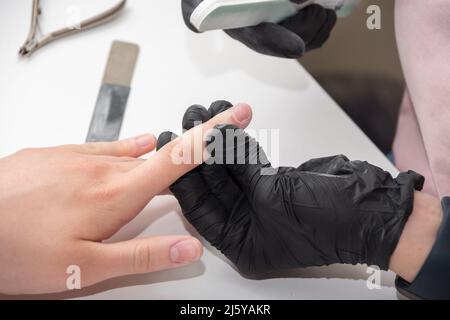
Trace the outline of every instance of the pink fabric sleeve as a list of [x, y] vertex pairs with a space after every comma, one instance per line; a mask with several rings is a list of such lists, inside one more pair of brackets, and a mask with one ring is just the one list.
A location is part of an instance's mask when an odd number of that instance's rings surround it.
[[396, 32], [398, 45], [407, 88], [399, 119], [397, 134], [394, 144], [394, 152], [397, 166], [402, 170], [413, 169], [426, 176], [426, 192], [441, 196], [450, 196], [450, 0], [396, 0]]

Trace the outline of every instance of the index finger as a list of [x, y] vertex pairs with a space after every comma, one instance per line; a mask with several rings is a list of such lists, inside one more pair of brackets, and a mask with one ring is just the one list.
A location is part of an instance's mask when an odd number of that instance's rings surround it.
[[[167, 144], [157, 152], [153, 156], [140, 166], [128, 173], [127, 182], [127, 189], [134, 193], [134, 197], [140, 194], [143, 201], [148, 202], [154, 195], [158, 194], [175, 182], [179, 178], [202, 163], [203, 159], [195, 159], [195, 155], [202, 154], [206, 143], [204, 138], [207, 133], [217, 125], [222, 124], [231, 124], [241, 128], [246, 128], [250, 123], [252, 116], [252, 111], [250, 106], [246, 104], [239, 104], [223, 112], [201, 125], [194, 127], [181, 136]], [[183, 157], [187, 154], [179, 154], [180, 150], [183, 153], [190, 152], [190, 156], [194, 155], [194, 161], [180, 161], [179, 156]]]

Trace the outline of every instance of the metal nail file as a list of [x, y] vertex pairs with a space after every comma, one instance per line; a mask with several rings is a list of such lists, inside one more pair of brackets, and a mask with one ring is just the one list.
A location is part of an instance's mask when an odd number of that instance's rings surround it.
[[139, 53], [139, 47], [135, 44], [115, 40], [112, 44], [103, 80], [92, 117], [86, 142], [110, 141], [114, 141], [118, 139], [130, 92], [130, 86]]

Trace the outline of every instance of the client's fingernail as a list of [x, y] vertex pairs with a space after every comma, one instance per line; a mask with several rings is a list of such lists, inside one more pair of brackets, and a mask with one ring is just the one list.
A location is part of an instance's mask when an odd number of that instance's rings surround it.
[[249, 106], [245, 104], [239, 104], [235, 106], [233, 110], [233, 114], [236, 120], [241, 123], [244, 123], [249, 121], [251, 117], [251, 112]]
[[193, 262], [199, 259], [201, 254], [201, 245], [198, 240], [192, 239], [188, 239], [179, 242], [172, 246], [170, 250], [170, 257], [172, 262], [180, 264], [181, 263], [188, 263]]
[[135, 138], [136, 145], [141, 148], [146, 148], [156, 143], [156, 138], [151, 134], [145, 134]]

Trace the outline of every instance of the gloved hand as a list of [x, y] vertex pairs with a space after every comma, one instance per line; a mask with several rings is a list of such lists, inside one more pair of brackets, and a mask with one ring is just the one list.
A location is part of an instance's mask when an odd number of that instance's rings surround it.
[[[311, 5], [299, 11], [296, 15], [290, 17], [278, 24], [270, 23], [263, 23], [257, 26], [225, 30], [228, 35], [244, 44], [251, 49], [262, 54], [287, 58], [299, 58], [307, 51], [321, 47], [328, 38], [337, 20], [335, 11], [317, 5]], [[197, 32], [190, 22], [190, 18], [195, 8], [204, 0], [182, 0], [182, 12], [185, 23], [192, 31]], [[300, 4], [303, 0], [292, 0], [292, 1]]]
[[[179, 179], [170, 189], [178, 200], [185, 216], [197, 231], [234, 263], [242, 273], [255, 274], [298, 267], [319, 266], [339, 263], [376, 265], [385, 271], [388, 267], [390, 258], [397, 245], [404, 226], [412, 210], [414, 190], [422, 187], [424, 181], [423, 177], [412, 171], [401, 173], [396, 179], [381, 169], [366, 162], [349, 161], [344, 155], [311, 160], [296, 168], [282, 167], [277, 170], [273, 169], [259, 145], [243, 131], [232, 126], [218, 126], [209, 145], [209, 150], [216, 162], [227, 159], [234, 159], [233, 164], [204, 164]], [[215, 103], [207, 110], [199, 105], [188, 108], [183, 120], [183, 127], [187, 129], [230, 107], [229, 103], [221, 101]], [[162, 146], [173, 138], [173, 134], [166, 132], [158, 138], [158, 147]], [[234, 135], [235, 146], [228, 145], [225, 136]]]

